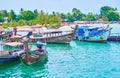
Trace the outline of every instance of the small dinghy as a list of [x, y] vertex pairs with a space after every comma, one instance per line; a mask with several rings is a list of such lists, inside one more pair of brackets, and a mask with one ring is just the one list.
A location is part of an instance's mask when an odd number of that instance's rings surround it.
[[25, 52], [24, 53], [20, 55], [21, 61], [26, 65], [30, 65], [35, 63], [46, 59], [47, 57], [46, 44], [47, 43], [43, 43], [39, 41], [37, 41], [36, 45], [37, 49], [35, 50], [30, 50], [28, 46], [28, 40], [25, 40], [24, 43]]

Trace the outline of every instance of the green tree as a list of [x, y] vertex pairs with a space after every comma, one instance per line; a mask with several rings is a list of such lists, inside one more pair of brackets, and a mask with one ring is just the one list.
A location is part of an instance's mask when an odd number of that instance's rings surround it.
[[82, 20], [81, 18], [82, 21], [86, 21], [86, 15], [82, 16]]
[[54, 15], [55, 14], [51, 14], [49, 15], [43, 12], [39, 12], [41, 13], [37, 16], [36, 20], [38, 24], [44, 25], [47, 26], [45, 25], [50, 25], [52, 27], [56, 27], [60, 26], [61, 22], [61, 14], [57, 13]]
[[24, 10], [22, 7], [20, 10], [20, 12], [21, 14]]
[[80, 19], [79, 15], [80, 15], [81, 12], [79, 12], [81, 11], [75, 8], [72, 9], [73, 17], [74, 21], [76, 21]]
[[115, 9], [109, 6], [103, 6], [102, 8], [101, 6], [100, 13], [101, 18], [103, 16], [107, 16], [108, 15], [108, 11], [111, 10], [116, 11], [117, 9], [116, 7]]
[[108, 21], [108, 17], [104, 16], [103, 18], [102, 16], [103, 21]]
[[68, 21], [69, 22], [73, 22], [74, 20], [73, 15], [69, 13], [68, 12], [66, 16]]
[[85, 14], [83, 13], [79, 10], [75, 8], [73, 8], [72, 11], [73, 15], [72, 13], [72, 17], [74, 21], [80, 20], [84, 19], [82, 18], [85, 17]]
[[44, 14], [43, 9], [42, 11], [41, 9], [40, 14]]
[[5, 20], [2, 18], [0, 18], [0, 22], [3, 22]]
[[78, 19], [78, 17], [80, 13], [80, 10], [79, 10], [75, 8], [72, 9], [73, 17], [73, 18], [76, 22]]
[[4, 22], [4, 18], [9, 16], [8, 15], [8, 14], [6, 10], [0, 10], [0, 22]]
[[34, 12], [35, 17], [39, 16], [38, 15], [38, 11], [39, 10], [35, 9]]
[[55, 27], [59, 27], [61, 23], [61, 16], [53, 16], [49, 18], [49, 22], [50, 26]]
[[29, 23], [25, 20], [19, 20], [17, 23], [18, 26], [23, 26], [28, 24]]
[[108, 17], [109, 21], [118, 21], [119, 19], [119, 13], [116, 12], [112, 10], [109, 10], [108, 13]]
[[15, 21], [8, 23], [10, 27], [13, 27], [18, 25], [19, 24]]
[[56, 16], [56, 14], [53, 10], [53, 16]]
[[38, 24], [37, 21], [38, 20], [31, 20], [27, 22], [30, 24], [28, 25], [34, 25]]
[[2, 25], [2, 28], [8, 28], [10, 26], [8, 25], [10, 24], [6, 23]]
[[8, 14], [8, 18], [10, 22], [11, 20], [11, 22], [15, 20], [16, 20], [16, 15], [14, 11], [12, 9]]
[[38, 23], [44, 25], [44, 24], [48, 24], [49, 22], [49, 16], [47, 14], [41, 13], [37, 16], [37, 18], [36, 19]]
[[63, 19], [67, 19], [67, 15], [66, 17], [67, 13], [66, 15], [62, 13], [61, 14], [61, 18]]
[[8, 14], [6, 10], [1, 10], [0, 13], [2, 17], [8, 17]]
[[27, 21], [31, 20], [35, 18], [35, 16], [33, 12], [29, 10], [25, 10], [27, 11], [23, 11], [21, 14], [22, 19], [26, 20]]
[[86, 20], [89, 21], [94, 21], [98, 18], [95, 17], [97, 16], [92, 13], [88, 13], [86, 17]]

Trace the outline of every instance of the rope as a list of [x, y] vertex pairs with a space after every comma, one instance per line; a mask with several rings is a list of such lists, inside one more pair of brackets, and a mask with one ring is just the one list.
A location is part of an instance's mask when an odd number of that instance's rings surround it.
[[19, 58], [21, 62], [25, 67], [26, 65], [26, 63], [25, 65], [20, 56], [19, 57]]

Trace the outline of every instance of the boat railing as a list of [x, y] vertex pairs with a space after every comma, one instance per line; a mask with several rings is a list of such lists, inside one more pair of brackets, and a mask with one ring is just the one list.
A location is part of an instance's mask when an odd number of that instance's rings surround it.
[[44, 32], [43, 35], [45, 37], [54, 37], [63, 35], [63, 32], [61, 31], [57, 31], [53, 32]]
[[10, 51], [0, 51], [0, 56], [6, 56], [10, 55]]

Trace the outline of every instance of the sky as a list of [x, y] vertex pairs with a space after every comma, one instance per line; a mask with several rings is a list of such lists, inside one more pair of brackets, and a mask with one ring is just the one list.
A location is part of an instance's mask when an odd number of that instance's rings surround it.
[[103, 6], [110, 6], [114, 8], [115, 8], [119, 9], [116, 11], [120, 13], [120, 0], [0, 0], [0, 10], [5, 10], [10, 11], [12, 9], [17, 13], [19, 13], [21, 7], [22, 8], [25, 10], [31, 10], [38, 9], [38, 11], [43, 10], [45, 12], [52, 13], [53, 11], [58, 12], [65, 13], [72, 12], [72, 9], [75, 8], [80, 9], [81, 12], [86, 14], [90, 12], [91, 12], [95, 14], [99, 14], [100, 12], [100, 8]]

